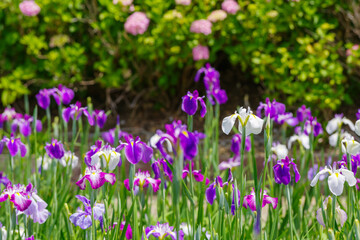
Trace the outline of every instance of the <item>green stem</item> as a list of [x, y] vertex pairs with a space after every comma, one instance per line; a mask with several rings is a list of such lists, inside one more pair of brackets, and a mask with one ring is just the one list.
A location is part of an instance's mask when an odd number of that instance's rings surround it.
[[49, 141], [51, 141], [51, 119], [50, 108], [49, 106], [46, 110], [47, 124], [47, 130]]
[[292, 207], [291, 202], [290, 189], [289, 185], [286, 185], [286, 192], [288, 204], [289, 218], [290, 230], [291, 236], [291, 240], [293, 240], [294, 239], [293, 234], [294, 229], [292, 219]]
[[90, 195], [91, 204], [92, 216], [91, 214], [92, 222], [92, 240], [95, 240], [96, 238], [96, 226], [94, 218], [94, 213], [93, 208], [95, 204], [95, 191], [94, 189], [90, 189], [90, 193], [91, 197]]
[[337, 196], [335, 195], [333, 195], [332, 202], [332, 228], [335, 232], [336, 227], [336, 223], [335, 219], [336, 221], [335, 214], [336, 204]]
[[187, 118], [188, 131], [191, 132], [193, 131], [193, 115], [188, 115]]

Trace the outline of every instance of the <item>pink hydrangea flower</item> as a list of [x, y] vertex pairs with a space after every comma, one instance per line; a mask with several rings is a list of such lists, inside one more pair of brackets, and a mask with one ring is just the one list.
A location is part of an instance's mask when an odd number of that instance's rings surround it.
[[190, 29], [191, 32], [196, 33], [204, 33], [202, 34], [207, 35], [211, 34], [212, 30], [212, 24], [209, 20], [201, 19], [202, 20], [197, 20], [193, 22], [192, 23]]
[[35, 2], [36, 1], [30, 0], [25, 0], [19, 4], [19, 7], [22, 13], [26, 16], [34, 16], [38, 15], [41, 9]]
[[228, 13], [231, 14], [236, 14], [236, 13], [240, 8], [237, 2], [233, 0], [225, 0], [222, 4], [222, 9]]
[[141, 12], [134, 12], [134, 13], [130, 15], [127, 19], [125, 23], [125, 31], [133, 35], [143, 34], [147, 29], [149, 25], [150, 21], [147, 17], [145, 13]]
[[216, 10], [212, 12], [211, 12], [207, 19], [212, 22], [223, 21], [227, 16], [226, 12], [223, 10]]
[[209, 59], [209, 50], [207, 46], [203, 46], [199, 44], [199, 45], [193, 48], [192, 51], [194, 61], [198, 61], [203, 59], [205, 60]]
[[181, 5], [190, 5], [191, 4], [191, 0], [175, 0], [176, 4]]
[[133, 2], [133, 0], [113, 0], [113, 4], [116, 4], [121, 3], [121, 5], [126, 6], [130, 6]]

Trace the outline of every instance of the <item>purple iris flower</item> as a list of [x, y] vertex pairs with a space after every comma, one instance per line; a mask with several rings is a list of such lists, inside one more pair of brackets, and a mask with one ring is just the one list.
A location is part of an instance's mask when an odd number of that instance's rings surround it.
[[[232, 197], [231, 212], [232, 215], [235, 215], [236, 211], [235, 198], [236, 194], [235, 196], [235, 186], [234, 184], [230, 185], [232, 186], [232, 194], [233, 192]], [[240, 199], [241, 195], [240, 194], [239, 188], [237, 191], [238, 197], [238, 201], [237, 206], [239, 207], [241, 202]]]
[[[240, 155], [241, 145], [242, 136], [239, 134], [235, 134], [232, 139], [231, 147], [231, 151], [236, 155]], [[248, 153], [251, 149], [251, 142], [250, 137], [246, 137], [245, 142], [245, 149]]]
[[[55, 90], [59, 97], [61, 102], [66, 105], [70, 103], [74, 97], [74, 92], [73, 90], [61, 85], [61, 84], [57, 87], [59, 88], [55, 88]], [[55, 97], [55, 99], [58, 105], [61, 103], [57, 101]]]
[[360, 118], [360, 110], [359, 108], [356, 114], [356, 117], [358, 121]]
[[[177, 240], [177, 235], [176, 231], [174, 231], [174, 227], [170, 226], [169, 227], [169, 223], [166, 223], [162, 224], [158, 222], [156, 225], [148, 227], [145, 230], [146, 238], [149, 238], [151, 235], [160, 240], [162, 240], [169, 236], [174, 240]], [[182, 230], [179, 230], [179, 238], [178, 240], [183, 240], [184, 238], [184, 234]]]
[[155, 179], [157, 179], [161, 178], [160, 169], [161, 166], [163, 170], [165, 176], [169, 177], [169, 178], [171, 182], [173, 177], [171, 169], [169, 167], [166, 162], [163, 158], [162, 158], [155, 161], [151, 164], [151, 166], [155, 175]]
[[94, 143], [96, 144], [91, 146], [89, 151], [85, 154], [84, 160], [85, 164], [89, 167], [93, 165], [91, 164], [92, 158], [92, 156], [100, 150], [102, 146], [102, 142], [99, 140]]
[[201, 108], [201, 112], [200, 110], [201, 117], [204, 117], [206, 113], [206, 105], [203, 99], [205, 97], [199, 97], [199, 94], [197, 90], [195, 90], [192, 94], [189, 90], [187, 94], [188, 95], [186, 95], [182, 97], [182, 110], [189, 115], [194, 115], [196, 112], [198, 108], [198, 101], [200, 102]]
[[43, 224], [48, 218], [51, 214], [50, 213], [46, 208], [48, 205], [45, 201], [38, 196], [36, 190], [31, 183], [26, 187], [26, 192], [31, 202], [30, 206], [24, 211], [22, 212], [18, 212], [17, 215], [19, 215], [23, 213], [33, 219], [33, 222], [36, 223]]
[[274, 120], [276, 123], [281, 125], [285, 123], [293, 127], [297, 125], [299, 122], [299, 120], [295, 117], [293, 117], [293, 114], [289, 112], [290, 113], [285, 113], [277, 115]]
[[26, 240], [34, 240], [34, 235], [30, 236], [32, 237], [26, 238], [24, 239]]
[[[203, 182], [203, 181], [205, 177], [201, 174], [201, 170], [194, 170], [194, 162], [191, 162], [192, 166], [192, 170], [191, 172], [195, 180], [195, 181], [199, 182]], [[182, 178], [185, 179], [190, 172], [189, 162], [184, 168], [182, 174]], [[209, 180], [207, 177], [204, 184], [208, 185], [210, 181]]]
[[[130, 225], [131, 224], [128, 224], [125, 234], [126, 239], [132, 239], [132, 229]], [[109, 226], [106, 230], [105, 228], [105, 232], [108, 232], [114, 229], [118, 225], [117, 222], [113, 222], [115, 223], [111, 226]], [[122, 221], [120, 225], [120, 231], [123, 231], [126, 222], [124, 221]]]
[[[27, 137], [32, 134], [31, 133], [32, 131], [31, 124], [33, 121], [33, 117], [27, 114], [26, 113], [23, 117], [22, 114], [18, 114], [12, 123], [11, 128], [12, 132], [16, 132], [18, 126], [20, 132], [23, 136]], [[36, 131], [39, 132], [42, 130], [42, 124], [40, 120], [37, 120], [36, 123], [35, 128], [36, 126]]]
[[310, 108], [306, 108], [305, 104], [304, 106], [303, 104], [297, 111], [297, 118], [299, 122], [302, 122], [306, 120], [311, 117], [311, 112]]
[[2, 185], [7, 186], [8, 184], [9, 182], [10, 184], [10, 180], [5, 176], [3, 172], [0, 172], [0, 184], [4, 184]]
[[220, 171], [221, 170], [232, 169], [235, 167], [240, 166], [241, 162], [240, 161], [240, 155], [234, 155], [233, 157], [228, 159], [228, 161], [224, 161], [220, 163], [218, 167]]
[[11, 108], [7, 107], [3, 110], [5, 111], [1, 114], [3, 119], [7, 121], [11, 121], [17, 114], [14, 108]]
[[[159, 190], [159, 185], [161, 184], [161, 180], [159, 179], [155, 179], [150, 177], [150, 173], [147, 171], [143, 172], [139, 169], [137, 173], [135, 173], [134, 182], [134, 189], [136, 185], [137, 186], [141, 188], [139, 189], [147, 188], [149, 184], [152, 185], [153, 191], [156, 192]], [[130, 191], [129, 179], [125, 179], [124, 182], [124, 184], [127, 190]]]
[[315, 137], [323, 133], [323, 129], [321, 124], [318, 121], [317, 123], [317, 118], [315, 117], [310, 116], [308, 120], [306, 120], [304, 127], [304, 133], [308, 135], [312, 134], [311, 133], [312, 130]]
[[93, 114], [93, 118], [95, 121], [95, 123], [100, 127], [98, 128], [103, 128], [107, 119], [107, 116], [104, 110], [94, 110]]
[[264, 103], [260, 102], [260, 104], [256, 112], [257, 112], [257, 116], [261, 118], [262, 116], [262, 111], [264, 110], [265, 117], [270, 116], [271, 119], [275, 119], [278, 115], [286, 113], [285, 112], [285, 104], [277, 102], [276, 101], [274, 98], [272, 102], [270, 102], [269, 98], [266, 98], [266, 102]]
[[145, 163], [149, 162], [151, 158], [153, 153], [153, 149], [146, 144], [147, 143], [142, 142], [140, 138], [138, 137], [137, 136], [135, 140], [131, 135], [124, 137], [126, 141], [127, 142], [121, 142], [120, 140], [120, 145], [115, 149], [119, 152], [123, 149], [124, 149], [125, 155], [128, 161], [132, 164], [136, 164], [141, 161]]
[[[324, 167], [322, 167], [318, 168], [318, 164], [314, 164], [314, 166], [309, 169], [308, 172], [307, 176], [310, 181], [313, 180], [313, 179], [318, 172], [324, 169]], [[319, 180], [321, 181], [328, 177], [327, 174], [322, 174], [321, 176], [320, 174]]]
[[[248, 195], [244, 196], [244, 200], [243, 205], [245, 208], [250, 208], [252, 212], [256, 211], [256, 206], [255, 193], [254, 189], [253, 189], [250, 195]], [[267, 193], [265, 189], [263, 192], [263, 198], [262, 207], [266, 206], [267, 204], [271, 204], [273, 207], [273, 209], [276, 209], [278, 202], [278, 198], [273, 198], [267, 195]]]
[[47, 109], [50, 105], [50, 97], [53, 93], [53, 90], [49, 89], [43, 89], [39, 91], [39, 92], [36, 96], [37, 101], [39, 106], [44, 109]]
[[[360, 154], [355, 155], [351, 156], [351, 170], [356, 176], [357, 170], [357, 169], [360, 165]], [[342, 157], [341, 161], [338, 161], [337, 163], [339, 167], [339, 168], [344, 167], [350, 170], [348, 163], [347, 155], [345, 153]]]
[[212, 68], [210, 64], [208, 63], [207, 62], [206, 66], [198, 70], [195, 77], [195, 82], [198, 82], [202, 73], [204, 73], [204, 83], [207, 95], [207, 97], [212, 105], [216, 104], [213, 98], [220, 104], [224, 104], [228, 99], [225, 90], [221, 89], [220, 86], [220, 76], [219, 72]]
[[156, 135], [154, 136], [155, 140], [150, 140], [158, 149], [165, 159], [166, 159], [171, 163], [173, 162], [173, 158], [166, 152], [163, 146], [164, 141], [171, 144], [170, 149], [176, 156], [176, 150], [174, 146], [180, 145], [185, 160], [192, 160], [196, 155], [198, 150], [197, 147], [199, 140], [203, 138], [205, 135], [201, 133], [196, 132], [192, 133], [187, 130], [187, 126], [182, 124], [181, 120], [175, 121], [171, 124], [165, 124], [166, 133], [161, 132], [163, 131], [158, 130]]
[[90, 184], [92, 189], [97, 189], [103, 186], [105, 182], [110, 182], [113, 186], [116, 180], [116, 177], [114, 173], [105, 173], [100, 170], [97, 166], [93, 166], [91, 167], [87, 167], [85, 171], [85, 175], [78, 181], [76, 183], [79, 187], [81, 190], [85, 190], [86, 186], [86, 181], [84, 180], [88, 180]]
[[83, 229], [86, 229], [92, 226], [92, 212], [94, 216], [94, 220], [96, 220], [100, 221], [101, 228], [103, 225], [103, 216], [105, 212], [105, 208], [104, 204], [99, 203], [95, 203], [92, 209], [90, 200], [85, 197], [80, 195], [76, 195], [76, 198], [80, 200], [83, 203], [84, 207], [84, 211], [80, 208], [77, 209], [76, 213], [72, 214], [69, 218], [70, 221], [76, 226], [78, 226]]
[[15, 208], [19, 211], [24, 211], [29, 208], [30, 204], [31, 206], [32, 201], [33, 200], [29, 199], [29, 195], [26, 190], [26, 186], [18, 184], [13, 186], [11, 182], [9, 182], [6, 188], [5, 188], [0, 196], [0, 202], [3, 202], [7, 200], [7, 199], [14, 204]]
[[211, 184], [209, 186], [206, 190], [205, 192], [206, 200], [212, 205], [214, 201], [216, 198], [216, 190], [219, 189], [223, 189], [223, 187], [233, 181], [231, 170], [229, 170], [228, 181], [224, 183], [223, 184], [223, 179], [219, 176], [216, 177], [214, 182]]
[[62, 115], [63, 118], [65, 122], [69, 122], [70, 118], [70, 117], [74, 120], [78, 121], [83, 113], [87, 118], [88, 122], [92, 127], [94, 124], [94, 120], [90, 113], [87, 111], [87, 107], [81, 107], [81, 102], [77, 101], [76, 104], [71, 104], [70, 107], [67, 108], [63, 110]]
[[296, 165], [293, 161], [293, 159], [290, 161], [289, 157], [287, 157], [284, 159], [279, 160], [275, 166], [273, 167], [274, 173], [275, 183], [287, 185], [289, 184], [291, 180], [290, 168], [292, 165], [295, 176], [295, 182], [298, 182], [300, 178], [301, 177]]
[[59, 141], [55, 139], [52, 139], [51, 143], [47, 143], [45, 147], [46, 152], [50, 158], [60, 159], [64, 156], [65, 152], [63, 144]]
[[[115, 128], [111, 129], [106, 132], [103, 132], [102, 135], [102, 137], [104, 141], [110, 143], [108, 144], [114, 145], [115, 141]], [[123, 131], [119, 130], [118, 134], [118, 138], [121, 139], [122, 137], [126, 138], [125, 137], [129, 135], [129, 134]]]
[[5, 145], [6, 145], [8, 149], [11, 156], [14, 157], [19, 151], [22, 158], [23, 157], [26, 155], [27, 151], [27, 149], [25, 145], [21, 142], [20, 138], [15, 138], [13, 133], [12, 132], [10, 139], [6, 137], [2, 137], [4, 138], [0, 141], [0, 152], [1, 154], [4, 146]]

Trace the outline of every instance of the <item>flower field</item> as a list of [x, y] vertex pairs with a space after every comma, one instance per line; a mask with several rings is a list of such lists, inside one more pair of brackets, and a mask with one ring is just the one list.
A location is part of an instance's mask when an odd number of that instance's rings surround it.
[[[185, 123], [177, 120], [160, 127], [150, 139], [141, 139], [121, 130], [119, 121], [113, 129], [103, 131], [108, 112], [94, 109], [90, 101], [85, 107], [79, 102], [73, 103], [74, 91], [64, 86], [40, 90], [36, 96], [37, 104], [32, 113], [17, 113], [13, 108], [7, 107], [1, 115], [1, 133], [0, 150], [4, 167], [0, 173], [1, 192], [0, 199], [0, 239], [253, 239], [358, 239], [360, 233], [358, 180], [356, 176], [360, 160], [360, 143], [353, 139], [360, 133], [360, 119], [355, 124], [340, 113], [326, 124], [325, 131], [309, 108], [302, 106], [295, 113], [287, 112], [284, 104], [267, 99], [253, 112], [250, 108], [240, 107], [230, 116], [220, 119], [220, 105], [228, 104], [226, 91], [220, 87], [220, 73], [208, 64], [199, 70], [195, 78], [199, 85], [204, 83], [206, 91], [203, 96], [196, 90], [183, 96], [181, 108], [187, 119]], [[219, 136], [224, 133], [232, 139], [230, 147], [231, 157], [226, 161], [219, 162]], [[263, 135], [264, 141], [261, 148], [254, 144], [254, 135]], [[194, 121], [205, 118], [203, 129], [193, 129]], [[50, 105], [58, 105], [58, 115], [50, 115]], [[273, 133], [273, 128], [280, 128], [282, 133], [278, 140]], [[256, 157], [260, 151], [265, 154], [259, 166]]]

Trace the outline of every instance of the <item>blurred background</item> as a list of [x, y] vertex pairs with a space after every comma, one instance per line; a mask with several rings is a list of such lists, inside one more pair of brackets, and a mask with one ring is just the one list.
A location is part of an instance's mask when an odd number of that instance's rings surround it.
[[360, 50], [358, 45], [360, 38], [360, 3], [354, 0], [299, 0], [295, 1], [275, 0], [165, 0], [0, 0], [0, 80], [1, 102], [3, 107], [12, 104], [21, 106], [24, 94], [28, 94], [32, 102], [36, 103], [34, 96], [40, 89], [63, 84], [75, 90], [77, 99], [84, 101], [90, 95], [95, 106], [110, 110], [115, 114], [124, 111], [130, 112], [132, 117], [150, 117], [155, 114], [163, 115], [179, 111], [182, 96], [189, 90], [199, 89], [200, 95], [205, 95], [203, 84], [194, 82], [194, 77], [198, 69], [209, 63], [221, 73], [221, 85], [228, 93], [231, 111], [238, 105], [248, 104], [255, 107], [268, 96], [286, 104], [288, 109], [294, 110], [304, 103], [327, 119], [332, 118], [334, 112], [351, 112], [353, 116], [359, 105]]

